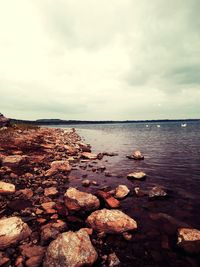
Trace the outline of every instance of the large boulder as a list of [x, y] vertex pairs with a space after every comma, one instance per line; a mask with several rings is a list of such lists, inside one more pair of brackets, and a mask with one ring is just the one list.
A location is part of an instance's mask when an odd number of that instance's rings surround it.
[[52, 241], [47, 250], [46, 255], [43, 266], [46, 267], [75, 267], [88, 266], [92, 266], [97, 259], [98, 256], [91, 242], [88, 234], [85, 229], [81, 229], [75, 233], [71, 231], [60, 234], [56, 240]]
[[0, 181], [0, 196], [1, 194], [6, 195], [15, 193], [15, 185], [13, 184]]
[[99, 199], [95, 196], [89, 193], [84, 192], [80, 191], [75, 188], [70, 187], [66, 192], [65, 195], [65, 204], [69, 210], [73, 210], [76, 211], [81, 210], [81, 209], [86, 211], [98, 209], [100, 205]]
[[19, 242], [20, 241], [25, 239], [30, 236], [31, 232], [31, 231], [27, 224], [22, 221], [19, 217], [12, 217], [8, 218], [4, 218], [0, 220], [0, 250], [8, 247]]
[[99, 232], [112, 233], [122, 233], [127, 231], [136, 229], [137, 225], [136, 221], [121, 211], [116, 209], [117, 210], [113, 210], [103, 209], [102, 210], [98, 210], [93, 212], [87, 219], [87, 223], [90, 227]]
[[59, 172], [70, 172], [72, 167], [70, 166], [69, 161], [65, 160], [60, 160], [62, 161], [54, 161], [51, 163], [51, 167], [48, 171], [47, 169], [45, 176], [47, 177], [57, 174]]
[[190, 253], [200, 253], [200, 230], [188, 228], [179, 228], [178, 231], [178, 240], [177, 244], [187, 252]]

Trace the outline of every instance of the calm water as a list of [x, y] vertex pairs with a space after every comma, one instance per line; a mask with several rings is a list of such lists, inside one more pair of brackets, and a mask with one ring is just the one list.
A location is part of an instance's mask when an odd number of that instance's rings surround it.
[[[134, 240], [128, 245], [120, 240], [107, 240], [122, 260], [122, 266], [198, 266], [199, 261], [198, 257], [185, 255], [182, 251], [177, 250], [176, 243], [176, 231], [178, 226], [183, 226], [187, 224], [192, 227], [200, 229], [200, 218], [199, 214], [200, 202], [200, 122], [187, 123], [187, 127], [183, 128], [180, 123], [171, 123], [160, 123], [160, 128], [155, 124], [149, 124], [148, 128], [144, 123], [132, 124], [84, 125], [75, 126], [78, 132], [85, 141], [91, 144], [94, 152], [115, 152], [119, 155], [115, 157], [106, 157], [101, 161], [101, 165], [105, 165], [108, 171], [112, 172], [114, 177], [106, 177], [102, 174], [91, 173], [88, 177], [97, 180], [102, 185], [108, 185], [112, 189], [121, 184], [126, 184], [132, 191], [135, 186], [139, 186], [143, 189], [147, 190], [156, 185], [162, 186], [169, 192], [169, 198], [162, 200], [149, 201], [147, 197], [137, 197], [133, 194], [121, 202], [121, 209], [138, 221], [139, 228]], [[147, 175], [146, 181], [129, 181], [126, 177], [129, 172], [143, 170]], [[127, 159], [126, 155], [137, 149], [143, 153], [145, 157], [144, 161], [136, 161]], [[75, 171], [75, 175], [80, 175], [80, 171]], [[92, 191], [93, 187], [85, 190]], [[73, 181], [74, 185], [78, 185], [76, 181]]]

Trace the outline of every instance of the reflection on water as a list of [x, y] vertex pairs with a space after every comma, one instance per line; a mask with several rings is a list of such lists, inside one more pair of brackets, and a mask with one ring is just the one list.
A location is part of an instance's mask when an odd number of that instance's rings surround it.
[[[146, 198], [138, 198], [132, 195], [121, 202], [121, 209], [137, 220], [139, 225], [139, 231], [135, 235], [135, 240], [125, 249], [121, 247], [121, 243], [115, 246], [115, 250], [118, 251], [118, 255], [124, 253], [128, 256], [123, 266], [142, 266], [188, 266], [191, 264], [198, 267], [198, 259], [180, 254], [176, 250], [175, 245], [177, 225], [174, 225], [174, 220], [182, 221], [182, 225], [187, 224], [193, 227], [200, 229], [200, 216], [198, 216], [200, 203], [200, 122], [195, 122], [187, 123], [187, 127], [181, 127], [181, 123], [168, 122], [170, 123], [160, 123], [160, 128], [157, 124], [149, 123], [147, 128], [144, 123], [132, 124], [88, 125], [80, 125], [75, 127], [86, 142], [91, 144], [94, 152], [117, 152], [118, 156], [110, 158], [107, 157], [102, 160], [102, 164], [106, 166], [108, 170], [116, 175], [112, 177], [97, 176], [93, 173], [93, 178], [109, 186], [113, 189], [119, 184], [125, 184], [131, 189], [138, 185], [145, 190], [150, 188], [155, 185], [160, 185], [167, 189], [170, 195], [169, 199], [161, 201], [150, 201]], [[141, 170], [148, 174], [146, 181], [130, 181], [125, 177], [128, 173], [137, 170]], [[126, 155], [137, 149], [143, 153], [145, 157], [144, 161], [136, 161], [127, 159]], [[173, 217], [172, 221], [166, 219], [168, 215]], [[143, 257], [144, 261], [137, 261], [138, 257]], [[154, 214], [160, 214], [157, 218]], [[144, 254], [145, 250], [149, 257]]]

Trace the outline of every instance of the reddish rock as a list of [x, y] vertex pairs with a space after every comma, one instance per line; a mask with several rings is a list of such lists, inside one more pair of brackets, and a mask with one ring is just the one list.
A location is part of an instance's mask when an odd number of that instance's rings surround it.
[[99, 232], [112, 233], [121, 233], [136, 229], [137, 229], [137, 225], [136, 221], [121, 211], [119, 210], [115, 210], [101, 209], [103, 210], [98, 210], [93, 212], [87, 219], [86, 221], [89, 226], [93, 229]]
[[110, 193], [103, 191], [98, 191], [98, 193], [97, 193], [99, 197], [100, 197], [105, 201], [108, 206], [112, 208], [116, 208], [119, 207], [120, 203], [118, 200], [113, 197]]
[[6, 218], [0, 219], [0, 250], [8, 247], [19, 242], [20, 241], [25, 239], [30, 236], [31, 232], [31, 231], [27, 224], [23, 222], [20, 218], [16, 217], [9, 217], [11, 218]]
[[3, 194], [1, 195], [6, 195], [15, 193], [15, 185], [13, 184], [0, 181], [0, 195]]
[[62, 234], [58, 236], [58, 238], [51, 243], [48, 248], [47, 251], [43, 266], [46, 267], [61, 267], [68, 266], [72, 267], [91, 266], [94, 264], [98, 256], [91, 242], [88, 234], [86, 230], [80, 229], [79, 231], [75, 232], [70, 231]]
[[68, 209], [71, 210], [77, 211], [82, 209], [86, 211], [98, 209], [100, 205], [100, 203], [97, 197], [91, 194], [84, 192], [82, 192], [78, 190], [75, 188], [70, 187], [66, 192], [65, 195], [65, 204]]

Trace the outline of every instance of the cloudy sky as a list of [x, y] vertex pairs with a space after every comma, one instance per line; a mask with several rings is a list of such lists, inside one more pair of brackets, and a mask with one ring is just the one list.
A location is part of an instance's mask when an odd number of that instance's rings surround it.
[[9, 117], [25, 119], [51, 118], [97, 120], [153, 119], [168, 118], [200, 118], [200, 0], [192, 0], [81, 0], [0, 0], [0, 111]]

